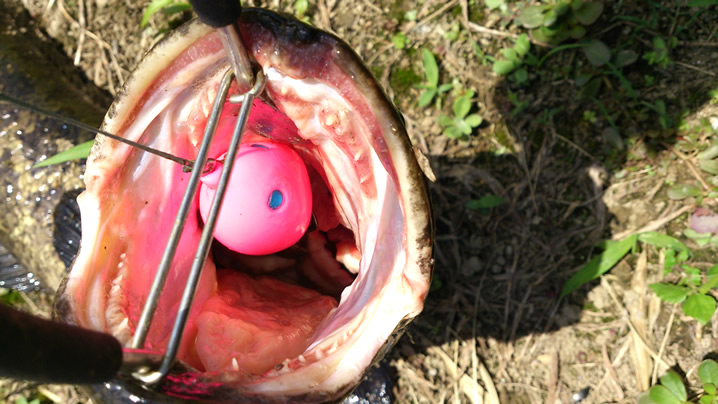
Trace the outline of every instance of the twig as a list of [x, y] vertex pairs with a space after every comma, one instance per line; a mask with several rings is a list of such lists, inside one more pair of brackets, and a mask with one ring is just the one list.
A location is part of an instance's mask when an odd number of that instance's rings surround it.
[[384, 14], [383, 10], [377, 6], [370, 0], [364, 0], [364, 2], [367, 6], [380, 14]]
[[457, 4], [458, 0], [452, 0], [436, 11], [428, 16], [424, 18], [420, 21], [414, 26], [407, 27], [408, 30], [417, 28], [422, 25], [427, 23], [445, 12], [453, 7]]
[[67, 401], [63, 399], [63, 398], [46, 388], [45, 386], [39, 385], [37, 388], [38, 392], [54, 403], [62, 403]]
[[[679, 306], [676, 304], [674, 304], [669, 318], [667, 328], [661, 343], [658, 354], [660, 358], [663, 354], [664, 350], [669, 338], [672, 326], [674, 321], [676, 309]], [[658, 362], [655, 362], [651, 380], [651, 385], [655, 385], [657, 380], [658, 366]]]
[[710, 185], [707, 183], [695, 166], [690, 160], [687, 156], [672, 147], [671, 151], [685, 163], [693, 175], [701, 184], [706, 191], [710, 191], [711, 189]]
[[77, 49], [74, 58], [73, 62], [75, 66], [79, 66], [80, 64], [83, 46], [85, 41], [86, 31], [87, 31], [86, 26], [85, 9], [84, 4], [84, 0], [79, 0], [78, 5], [78, 17], [80, 29], [80, 35], [78, 41]]
[[690, 205], [686, 205], [679, 209], [661, 218], [652, 221], [643, 227], [639, 229], [635, 230], [627, 230], [613, 235], [611, 240], [620, 240], [631, 235], [639, 233], [651, 231], [655, 231], [659, 229], [665, 225], [678, 217], [683, 214], [695, 208], [695, 205], [691, 204]]
[[558, 351], [555, 351], [551, 359], [551, 366], [549, 374], [548, 385], [548, 392], [545, 403], [552, 404], [556, 402], [558, 397], [559, 367], [559, 356]]
[[[481, 34], [499, 37], [507, 38], [517, 39], [520, 35], [488, 28], [469, 21], [466, 24], [470, 30]], [[529, 36], [529, 41], [534, 44], [547, 48], [555, 48], [556, 46], [548, 43], [537, 40]]]
[[555, 132], [555, 128], [552, 133], [559, 139], [565, 142], [569, 145], [574, 148], [582, 154], [586, 156], [592, 160], [598, 162], [600, 162], [600, 160], [593, 156], [589, 153], [584, 150], [579, 146], [570, 140], [563, 136]]
[[648, 344], [640, 334], [635, 326], [630, 319], [629, 314], [626, 308], [620, 302], [617, 297], [613, 288], [603, 275], [601, 281], [602, 286], [604, 286], [614, 302], [618, 308], [622, 310], [626, 320], [627, 324], [631, 330], [636, 336], [640, 344], [652, 357], [655, 361], [660, 363], [668, 368], [670, 367]]
[[712, 76], [716, 76], [716, 74], [715, 73], [708, 70], [704, 69], [679, 61], [675, 61], [676, 64], [689, 69], [697, 71], [704, 74]]
[[606, 369], [607, 375], [609, 375], [612, 380], [615, 387], [617, 397], [617, 401], [622, 401], [625, 397], [623, 390], [621, 387], [616, 371], [609, 358], [605, 342], [602, 346], [602, 356], [604, 368]]

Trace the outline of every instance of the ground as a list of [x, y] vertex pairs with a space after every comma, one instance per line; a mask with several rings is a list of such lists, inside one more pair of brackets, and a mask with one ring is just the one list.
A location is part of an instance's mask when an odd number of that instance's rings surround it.
[[[530, 6], [555, 2], [509, 1], [318, 0], [308, 2], [274, 1], [257, 5], [294, 14], [346, 40], [366, 62], [405, 117], [413, 143], [428, 159], [436, 179], [430, 183], [437, 232], [435, 276], [425, 308], [390, 355], [397, 402], [431, 403], [444, 402], [567, 403], [632, 402], [671, 367], [684, 376], [693, 400], [702, 392], [696, 373], [698, 363], [718, 351], [718, 322], [715, 317], [704, 326], [684, 314], [680, 305], [662, 302], [647, 285], [663, 279], [676, 282], [683, 272], [664, 274], [665, 250], [643, 243], [600, 278], [561, 298], [562, 287], [568, 278], [601, 252], [596, 246], [603, 240], [620, 240], [638, 232], [657, 231], [680, 238], [691, 250], [690, 265], [704, 271], [714, 264], [714, 247], [702, 246], [683, 234], [696, 207], [715, 209], [716, 181], [696, 155], [715, 141], [718, 125], [717, 87], [718, 39], [715, 1], [604, 2], [601, 14], [593, 24], [572, 23], [585, 31], [584, 37], [552, 44], [534, 34], [529, 51], [518, 49], [528, 16], [521, 13]], [[170, 28], [190, 14], [155, 15], [144, 28], [139, 25], [148, 1], [94, 0], [22, 0], [27, 9], [96, 85], [114, 94], [144, 53]], [[451, 83], [454, 87], [420, 108], [426, 65], [423, 50], [431, 51], [438, 63], [438, 84]], [[481, 125], [469, 125], [469, 134], [455, 140], [443, 114], [456, 122], [467, 115], [453, 108], [469, 89], [469, 112], [482, 116]], [[70, 387], [42, 386], [34, 393], [18, 392], [7, 399], [39, 393], [44, 400], [84, 400]], [[691, 184], [697, 191], [677, 197], [668, 192], [676, 184]], [[509, 75], [496, 74], [496, 60], [516, 60]]]

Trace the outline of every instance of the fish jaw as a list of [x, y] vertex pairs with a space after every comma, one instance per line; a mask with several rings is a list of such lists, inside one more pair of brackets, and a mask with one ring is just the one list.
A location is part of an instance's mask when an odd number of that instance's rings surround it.
[[[251, 55], [267, 76], [266, 91], [274, 105], [291, 120], [290, 135], [305, 140], [295, 146], [308, 164], [316, 169], [331, 192], [331, 206], [339, 223], [352, 231], [361, 256], [355, 281], [342, 291], [337, 307], [319, 324], [300, 355], [289, 358], [263, 374], [248, 375], [244, 372], [200, 372], [202, 364], [191, 346], [198, 332], [195, 320], [202, 312], [203, 306], [217, 291], [217, 269], [212, 258], [206, 263], [179, 356], [191, 369], [186, 373], [168, 377], [161, 388], [169, 394], [216, 399], [241, 399], [322, 401], [340, 398], [357, 385], [366, 369], [386, 352], [406, 324], [422, 310], [432, 271], [432, 225], [425, 183], [398, 113], [351, 49], [335, 37], [265, 10], [246, 10], [238, 24]], [[81, 209], [83, 238], [79, 254], [59, 296], [57, 308], [64, 321], [111, 333], [126, 344], [131, 338], [187, 180], [187, 174], [176, 164], [139, 153], [122, 144], [99, 138], [87, 163], [86, 191], [78, 200]], [[204, 26], [193, 22], [159, 45], [143, 60], [108, 113], [103, 129], [186, 158], [195, 156], [203, 124], [226, 63], [219, 37]], [[202, 226], [195, 215], [189, 216], [167, 284], [180, 285], [164, 289], [156, 317], [166, 320], [154, 321], [148, 339], [149, 348], [162, 350], [196, 246]], [[199, 392], [187, 389], [188, 377], [194, 385], [208, 386]], [[221, 145], [228, 132], [220, 130], [214, 144]], [[210, 153], [220, 153], [222, 146], [215, 146]]]

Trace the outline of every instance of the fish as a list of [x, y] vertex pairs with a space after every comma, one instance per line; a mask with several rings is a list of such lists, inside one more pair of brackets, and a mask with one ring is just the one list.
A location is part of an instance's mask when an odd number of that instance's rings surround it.
[[[82, 164], [78, 162], [43, 168], [33, 168], [33, 165], [69, 146], [90, 139], [90, 134], [76, 129], [66, 124], [7, 103], [0, 103], [0, 191], [2, 195], [2, 207], [0, 216], [0, 287], [30, 291], [39, 289], [51, 299], [61, 282], [66, 269], [53, 246], [53, 214], [64, 193], [84, 186], [82, 179]], [[72, 63], [59, 46], [46, 36], [35, 21], [26, 12], [20, 2], [2, 2], [0, 8], [0, 93], [20, 98], [38, 107], [98, 126], [112, 100], [111, 96], [90, 83]]]
[[[161, 394], [182, 399], [221, 402], [329, 402], [343, 399], [360, 383], [364, 374], [388, 352], [413, 318], [422, 311], [433, 273], [433, 223], [426, 183], [400, 115], [356, 53], [343, 40], [289, 16], [262, 9], [244, 9], [237, 23], [252, 63], [267, 77], [264, 96], [254, 104], [243, 146], [268, 136], [291, 147], [302, 157], [310, 176], [315, 227], [295, 247], [272, 255], [247, 257], [229, 252], [216, 242], [202, 273], [174, 368], [156, 389]], [[84, 178], [86, 190], [77, 198], [82, 218], [80, 250], [59, 290], [54, 308], [58, 318], [70, 324], [109, 333], [127, 346], [132, 338], [190, 174], [183, 167], [99, 135], [88, 158]], [[101, 129], [184, 158], [195, 158], [209, 112], [228, 62], [218, 34], [196, 20], [177, 29], [146, 54], [108, 110]], [[144, 348], [163, 353], [203, 226], [199, 213], [189, 215]], [[213, 159], [224, 154], [240, 106], [226, 102], [209, 154]]]

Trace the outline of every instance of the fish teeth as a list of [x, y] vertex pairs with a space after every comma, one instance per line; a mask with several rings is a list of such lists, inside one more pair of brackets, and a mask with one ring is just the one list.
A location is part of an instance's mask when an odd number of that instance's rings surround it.
[[334, 341], [330, 348], [328, 349], [327, 349], [326, 353], [330, 355], [330, 354], [334, 353], [337, 349], [338, 348], [338, 344], [336, 340], [334, 340]]
[[330, 127], [334, 127], [339, 121], [339, 119], [337, 115], [335, 114], [329, 114], [326, 119], [325, 121], [325, 125]]
[[236, 372], [239, 372], [239, 367], [237, 359], [234, 357], [233, 357], [231, 362], [232, 370]]

